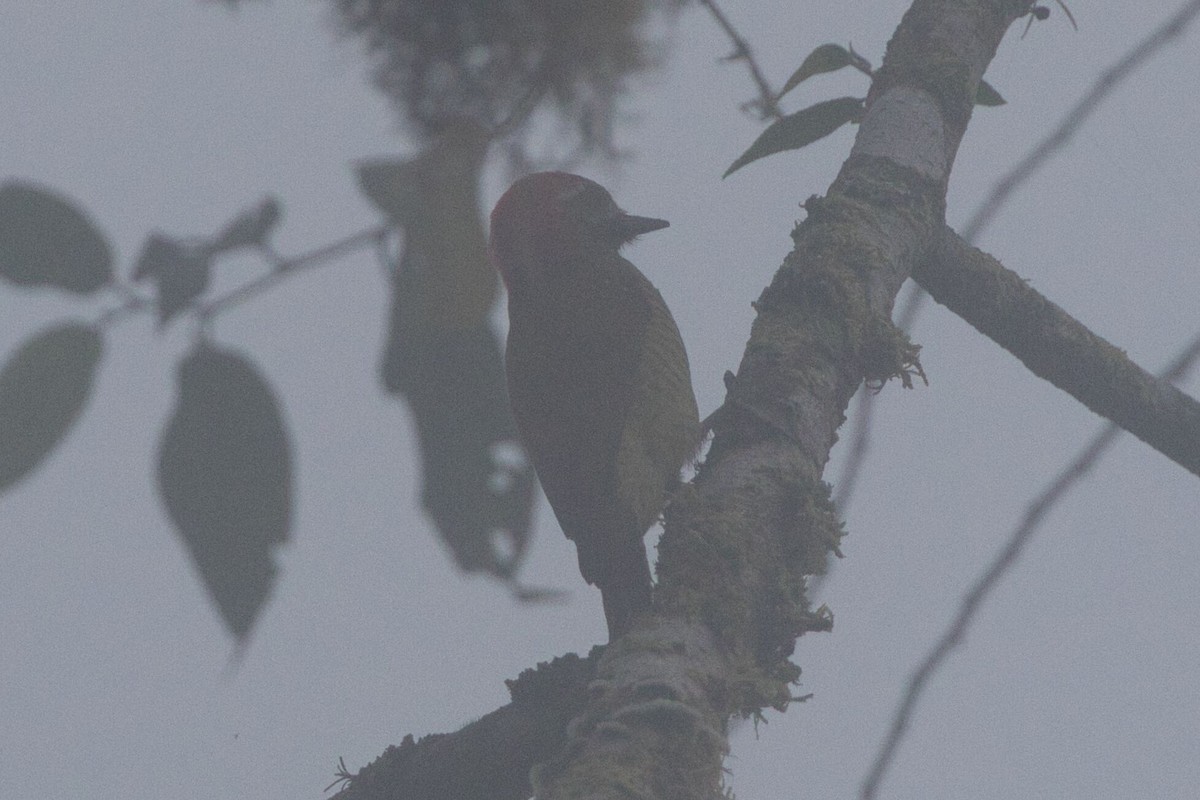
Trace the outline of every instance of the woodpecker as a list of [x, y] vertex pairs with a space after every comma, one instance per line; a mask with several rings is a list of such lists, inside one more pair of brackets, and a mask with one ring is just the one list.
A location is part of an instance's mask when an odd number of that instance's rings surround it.
[[575, 543], [582, 577], [601, 590], [610, 641], [628, 632], [635, 615], [649, 606], [652, 580], [642, 539], [663, 508], [684, 464], [697, 453], [701, 432], [685, 348], [675, 322], [656, 287], [618, 251], [638, 235], [668, 227], [668, 221], [625, 214], [602, 186], [586, 178], [561, 172], [541, 172], [521, 178], [501, 197], [492, 213], [489, 252], [508, 290], [509, 328], [506, 357], [508, 395], [520, 435], [564, 534]]

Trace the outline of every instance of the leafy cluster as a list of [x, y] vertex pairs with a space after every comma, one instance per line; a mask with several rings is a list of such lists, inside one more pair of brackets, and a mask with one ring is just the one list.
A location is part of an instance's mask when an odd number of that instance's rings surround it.
[[[333, 0], [342, 30], [363, 40], [373, 60], [375, 83], [395, 104], [407, 123], [421, 136], [434, 136], [450, 122], [465, 117], [492, 129], [515, 133], [528, 132], [534, 109], [545, 105], [562, 122], [570, 122], [579, 153], [615, 153], [612, 137], [616, 103], [627, 78], [654, 63], [641, 28], [649, 6], [647, 0], [467, 0]], [[523, 136], [514, 136], [514, 147], [524, 154]]]
[[[104, 294], [118, 293], [124, 302], [100, 313], [96, 323], [62, 321], [48, 326], [21, 345], [0, 368], [0, 493], [32, 474], [63, 441], [87, 406], [103, 360], [106, 328], [120, 318], [136, 312], [157, 311], [161, 327], [180, 312], [204, 313], [198, 302], [207, 288], [211, 261], [220, 254], [243, 248], [263, 248], [282, 211], [273, 197], [237, 216], [215, 236], [186, 240], [155, 234], [149, 237], [132, 275], [135, 280], [152, 280], [158, 289], [156, 301], [147, 299], [116, 277], [109, 240], [83, 209], [59, 193], [27, 182], [9, 181], [0, 186], [0, 278], [22, 287], [63, 290], [104, 303]], [[292, 459], [289, 438], [274, 391], [247, 357], [200, 339], [179, 364], [176, 401], [160, 441], [157, 478], [164, 505], [229, 630], [243, 643], [275, 582], [273, 551], [289, 537], [292, 502]]]
[[[759, 136], [744, 153], [735, 160], [722, 176], [727, 177], [749, 163], [773, 154], [802, 148], [831, 134], [846, 124], [858, 124], [862, 119], [866, 106], [867, 98], [841, 97], [815, 103], [791, 114], [778, 116]], [[802, 83], [816, 76], [837, 71], [849, 67], [857, 70], [869, 78], [874, 77], [874, 71], [869, 61], [852, 49], [828, 42], [815, 48], [788, 79], [781, 90], [771, 98], [771, 108], [777, 108], [777, 102]], [[1000, 94], [985, 81], [980, 81], [974, 103], [983, 106], [998, 106], [1006, 102]]]
[[[213, 234], [181, 237], [160, 232], [149, 234], [126, 280], [116, 273], [110, 241], [88, 213], [73, 200], [47, 187], [15, 180], [0, 184], [0, 281], [34, 290], [60, 290], [91, 300], [93, 322], [60, 321], [33, 335], [0, 364], [0, 494], [30, 475], [60, 446], [85, 410], [103, 363], [107, 331], [121, 319], [156, 314], [160, 333], [182, 317], [194, 322], [195, 340], [176, 370], [176, 401], [160, 440], [156, 482], [164, 507], [229, 631], [243, 646], [278, 577], [274, 552], [290, 539], [294, 504], [292, 443], [276, 393], [251, 357], [213, 341], [212, 318], [292, 275], [360, 247], [374, 246], [393, 274], [393, 304], [381, 374], [386, 391], [403, 396], [413, 411], [420, 439], [423, 505], [461, 569], [503, 579], [522, 600], [542, 600], [552, 593], [518, 584], [515, 577], [530, 536], [536, 483], [532, 467], [519, 448], [504, 393], [500, 343], [488, 321], [497, 279], [486, 258], [484, 232], [476, 207], [478, 170], [486, 144], [473, 135], [450, 137], [411, 162], [373, 161], [359, 168], [365, 194], [406, 234], [403, 253], [394, 265], [382, 242], [390, 226], [376, 226], [299, 257], [283, 258], [271, 242], [283, 215], [282, 202], [271, 196], [239, 212]], [[212, 297], [211, 274], [228, 253], [256, 253], [270, 269], [222, 295]], [[151, 295], [133, 284], [149, 285]]]

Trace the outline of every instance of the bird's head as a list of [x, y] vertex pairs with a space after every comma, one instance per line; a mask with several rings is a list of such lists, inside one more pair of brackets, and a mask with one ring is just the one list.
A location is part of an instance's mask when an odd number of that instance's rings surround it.
[[641, 234], [668, 227], [666, 220], [630, 215], [620, 209], [607, 190], [592, 180], [564, 172], [542, 172], [525, 176], [514, 183], [497, 203], [491, 215], [489, 254], [511, 292], [519, 283], [538, 282], [561, 275], [564, 270], [585, 268], [596, 260], [616, 253], [621, 246]]

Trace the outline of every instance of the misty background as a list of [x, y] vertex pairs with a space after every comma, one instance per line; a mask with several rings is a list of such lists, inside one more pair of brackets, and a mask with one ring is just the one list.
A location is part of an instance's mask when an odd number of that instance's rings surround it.
[[[503, 680], [566, 651], [583, 653], [606, 638], [598, 593], [579, 579], [574, 552], [543, 503], [522, 581], [569, 591], [561, 604], [520, 604], [501, 583], [459, 575], [420, 509], [411, 419], [377, 379], [388, 309], [387, 280], [367, 249], [285, 282], [217, 320], [213, 338], [254, 358], [278, 393], [295, 450], [298, 492], [292, 543], [278, 554], [281, 576], [235, 674], [226, 671], [234, 648], [156, 497], [154, 469], [159, 436], [174, 399], [174, 365], [191, 343], [186, 322], [157, 335], [150, 314], [112, 328], [92, 400], [64, 445], [0, 501], [0, 793], [5, 798], [320, 798], [342, 756], [353, 772], [406, 735], [451, 731], [508, 701]], [[414, 153], [387, 101], [372, 88], [358, 42], [335, 37], [328, 7], [321, 3], [223, 4], [64, 1], [6, 6], [0, 33], [0, 165], [4, 176], [43, 183], [76, 199], [116, 246], [118, 269], [127, 275], [148, 233], [208, 234], [269, 192], [285, 204], [276, 246], [295, 255], [380, 222], [349, 168], [354, 159]], [[1128, 435], [1056, 511], [929, 690], [882, 791], [885, 797], [1193, 797], [1200, 776], [1197, 479]], [[930, 304], [914, 332], [931, 385], [905, 392], [892, 382], [879, 395], [873, 446], [848, 515], [843, 559], [818, 593], [834, 612], [834, 632], [802, 637], [794, 657], [812, 699], [735, 734], [728, 781], [740, 799], [853, 795], [864, 775], [908, 675], [1034, 495], [1102, 423], [945, 310]], [[849, 151], [854, 128], [719, 177], [762, 128], [739, 109], [756, 91], [741, 63], [720, 63], [731, 44], [702, 9], [688, 8], [660, 35], [663, 66], [634, 80], [617, 136], [629, 159], [576, 168], [608, 186], [624, 209], [673, 223], [625, 251], [662, 291], [686, 340], [702, 415], [721, 403], [723, 371], [737, 368], [756, 298], [788, 250], [802, 200], [823, 193]], [[1197, 218], [1199, 33], [1191, 30], [1119, 89], [1063, 151], [1013, 198], [978, 244], [1151, 372], [1159, 370], [1200, 328]], [[1102, 71], [1155, 26], [1174, 4], [1072, 5], [1078, 34], [1057, 9], [1023, 39], [1014, 27], [986, 76], [1009, 105], [976, 110], [952, 177], [947, 220], [961, 225], [995, 180], [1056, 122]], [[725, 2], [724, 7], [777, 87], [817, 44], [850, 42], [876, 66], [907, 2]], [[42, 327], [64, 318], [94, 319], [96, 305], [5, 285], [0, 292], [0, 347], [7, 353]], [[865, 77], [848, 71], [808, 81], [784, 102], [788, 108], [867, 89]], [[215, 287], [233, 288], [263, 266], [251, 258], [221, 264]], [[497, 163], [489, 172], [481, 204], [489, 210], [510, 178]], [[839, 477], [840, 446], [825, 479]]]

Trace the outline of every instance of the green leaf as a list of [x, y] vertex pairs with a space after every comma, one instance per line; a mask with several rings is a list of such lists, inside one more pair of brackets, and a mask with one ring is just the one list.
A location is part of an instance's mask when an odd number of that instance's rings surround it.
[[243, 643], [276, 580], [273, 549], [288, 539], [292, 506], [292, 467], [289, 441], [274, 393], [250, 362], [238, 354], [204, 344], [184, 359], [178, 371], [178, 398], [160, 447], [157, 477], [163, 501], [228, 629]]
[[6, 490], [34, 469], [66, 435], [81, 412], [89, 396], [102, 350], [102, 338], [96, 328], [72, 323], [51, 328], [36, 335], [22, 346], [8, 361], [0, 372], [0, 491]]
[[768, 127], [755, 141], [724, 173], [723, 178], [749, 163], [774, 153], [801, 148], [829, 135], [846, 123], [859, 122], [865, 101], [861, 98], [843, 97], [821, 102], [778, 120]]
[[10, 180], [0, 187], [0, 275], [18, 285], [51, 286], [82, 294], [90, 294], [111, 281], [113, 275], [111, 250], [105, 237], [76, 205], [59, 195], [31, 184]]
[[978, 86], [975, 101], [976, 105], [992, 107], [1006, 104], [1006, 100], [989, 84], [982, 80]]
[[805, 59], [801, 65], [785, 83], [777, 98], [781, 98], [802, 82], [818, 74], [832, 72], [853, 64], [853, 55], [845, 48], [836, 44], [823, 44], [814, 49]]

